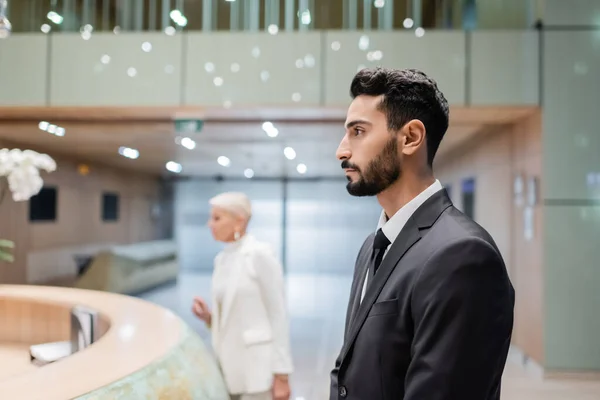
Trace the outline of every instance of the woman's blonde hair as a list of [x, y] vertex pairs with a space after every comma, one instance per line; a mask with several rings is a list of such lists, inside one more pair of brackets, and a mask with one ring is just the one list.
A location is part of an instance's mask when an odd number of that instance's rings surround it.
[[250, 220], [252, 213], [252, 209], [250, 200], [244, 193], [238, 192], [225, 192], [214, 197], [209, 200], [209, 204], [212, 206], [221, 208], [247, 220]]

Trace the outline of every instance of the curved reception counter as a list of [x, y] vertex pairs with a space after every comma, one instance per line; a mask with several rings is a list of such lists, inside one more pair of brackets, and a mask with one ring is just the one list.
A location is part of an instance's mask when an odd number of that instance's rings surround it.
[[[170, 311], [145, 301], [122, 295], [85, 290], [49, 287], [0, 285], [0, 399], [39, 400], [141, 400], [145, 399], [176, 400], [228, 400], [228, 394], [216, 362], [198, 335], [191, 331], [185, 323]], [[92, 311], [93, 316], [93, 338], [92, 344], [85, 345], [85, 335], [73, 338], [74, 310]], [[55, 350], [44, 353], [57, 359], [39, 363], [34, 350], [50, 342]], [[64, 355], [65, 348], [72, 350]]]

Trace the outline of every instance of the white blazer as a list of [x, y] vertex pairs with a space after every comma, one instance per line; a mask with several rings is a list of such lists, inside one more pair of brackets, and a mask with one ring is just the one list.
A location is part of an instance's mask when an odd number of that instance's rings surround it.
[[247, 235], [229, 246], [216, 256], [212, 282], [212, 342], [230, 393], [235, 394], [260, 393], [271, 390], [274, 374], [290, 374], [293, 370], [289, 339], [289, 322], [285, 305], [283, 270], [270, 246], [257, 240], [251, 236]]

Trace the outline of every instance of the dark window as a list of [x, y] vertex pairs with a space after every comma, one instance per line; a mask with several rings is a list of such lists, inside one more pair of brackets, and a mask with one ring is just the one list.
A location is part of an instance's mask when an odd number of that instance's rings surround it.
[[39, 193], [31, 198], [29, 202], [29, 220], [33, 222], [36, 221], [55, 221], [57, 217], [57, 188], [53, 187], [43, 187]]
[[118, 194], [110, 193], [104, 193], [102, 203], [102, 221], [117, 221], [119, 217], [119, 198]]
[[469, 178], [462, 181], [462, 204], [463, 212], [468, 216], [473, 219], [475, 219], [474, 211], [475, 201], [475, 181], [473, 178]]

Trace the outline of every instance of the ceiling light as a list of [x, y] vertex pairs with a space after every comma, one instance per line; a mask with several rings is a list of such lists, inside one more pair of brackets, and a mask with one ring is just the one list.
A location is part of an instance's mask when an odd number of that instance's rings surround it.
[[260, 77], [263, 82], [266, 82], [270, 77], [270, 75], [268, 71], [264, 70], [260, 72]]
[[250, 168], [248, 168], [244, 170], [244, 176], [249, 179], [253, 177], [254, 175], [254, 171]]
[[218, 87], [223, 85], [224, 81], [223, 78], [219, 77], [215, 77], [213, 80], [214, 85]]
[[184, 147], [190, 150], [193, 150], [196, 146], [196, 142], [192, 139], [188, 137], [185, 137], [181, 139], [180, 144]]
[[267, 29], [270, 34], [273, 35], [277, 34], [278, 32], [278, 26], [274, 24], [270, 24]]
[[166, 166], [165, 166], [168, 171], [175, 173], [180, 173], [182, 170], [182, 165], [178, 163], [173, 161], [170, 161], [166, 163]]
[[292, 100], [295, 102], [297, 102], [301, 101], [301, 94], [297, 92], [296, 92], [292, 94]]
[[418, 37], [423, 37], [425, 33], [425, 32], [424, 28], [420, 27], [419, 27], [415, 29], [415, 35]]
[[377, 8], [383, 8], [385, 5], [385, 0], [375, 0], [374, 2], [374, 6]]
[[137, 159], [139, 156], [139, 151], [135, 149], [123, 146], [119, 148], [119, 154], [127, 158], [133, 159]]
[[50, 123], [46, 121], [41, 121], [38, 125], [39, 129], [43, 131], [47, 132], [56, 136], [60, 136], [60, 137], [64, 136], [66, 132], [65, 128]]
[[171, 36], [175, 35], [176, 31], [175, 27], [169, 26], [167, 27], [166, 27], [164, 31], [166, 35]]
[[231, 72], [236, 73], [240, 71], [240, 65], [237, 63], [232, 63], [230, 68], [231, 70]]
[[150, 52], [152, 49], [152, 44], [149, 42], [144, 42], [141, 47], [144, 52]]
[[287, 159], [292, 160], [296, 158], [296, 154], [295, 150], [291, 147], [286, 147], [284, 150], [284, 154]]
[[127, 71], [128, 76], [132, 77], [132, 78], [136, 76], [137, 75], [137, 71], [136, 68], [132, 67], [129, 67]]
[[363, 35], [359, 38], [359, 42], [358, 45], [359, 49], [365, 51], [369, 48], [370, 42], [369, 36]]
[[215, 67], [214, 63], [210, 62], [206, 62], [204, 66], [206, 72], [210, 73], [214, 72], [215, 68]]
[[101, 58], [101, 62], [102, 64], [106, 64], [110, 63], [111, 58], [109, 57], [111, 56], [104, 54]]
[[315, 59], [313, 55], [311, 54], [307, 54], [304, 58], [304, 64], [309, 68], [313, 68], [315, 65]]
[[405, 18], [403, 22], [403, 26], [407, 29], [409, 29], [413, 27], [414, 23], [414, 21], [410, 18]]
[[42, 32], [47, 34], [48, 33], [51, 31], [51, 26], [45, 23], [41, 25], [41, 30]]
[[224, 167], [228, 167], [230, 164], [230, 160], [228, 157], [224, 156], [219, 156], [217, 160], [218, 164]]
[[262, 128], [268, 136], [273, 138], [278, 136], [279, 131], [274, 126], [271, 122], [267, 121], [262, 124]]
[[57, 13], [53, 11], [51, 11], [47, 14], [47, 18], [57, 25], [62, 23], [63, 21], [63, 17]]
[[339, 51], [341, 47], [341, 43], [338, 41], [333, 41], [331, 45], [331, 49], [334, 51]]
[[300, 22], [304, 25], [310, 25], [310, 24], [312, 20], [311, 15], [309, 10], [304, 10], [301, 14], [300, 18]]
[[305, 174], [307, 171], [307, 166], [304, 164], [301, 163], [297, 165], [297, 172], [301, 174]]

